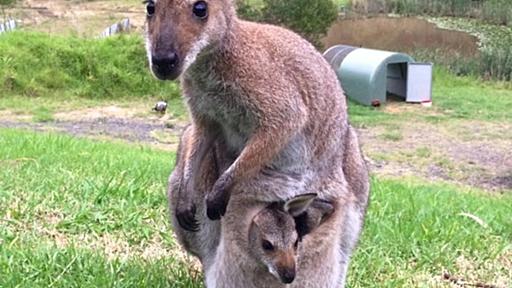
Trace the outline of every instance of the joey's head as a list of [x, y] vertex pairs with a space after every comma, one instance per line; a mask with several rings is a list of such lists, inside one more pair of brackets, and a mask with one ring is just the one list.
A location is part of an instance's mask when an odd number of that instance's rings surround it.
[[146, 48], [151, 70], [156, 77], [162, 80], [173, 80], [177, 78], [193, 64], [198, 56], [212, 45], [221, 41], [229, 31], [230, 26], [235, 16], [232, 0], [145, 0], [147, 14], [146, 29]]
[[[317, 194], [306, 194], [295, 197], [285, 202], [274, 203], [262, 210], [253, 218], [249, 232], [249, 246], [250, 254], [262, 264], [266, 266], [269, 272], [285, 284], [292, 283], [296, 277], [297, 255], [298, 247], [302, 237], [314, 230], [310, 223], [320, 224], [323, 218], [331, 214], [333, 210], [333, 205], [315, 205]], [[319, 217], [321, 219], [312, 219], [311, 217], [315, 218]]]

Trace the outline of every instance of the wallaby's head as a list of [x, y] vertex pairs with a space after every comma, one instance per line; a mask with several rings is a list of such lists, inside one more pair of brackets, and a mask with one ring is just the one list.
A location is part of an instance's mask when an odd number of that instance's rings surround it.
[[225, 37], [235, 16], [233, 0], [145, 0], [147, 13], [146, 42], [146, 48], [151, 69], [154, 75], [161, 80], [174, 80], [192, 64], [200, 53], [212, 44], [217, 43]]
[[[309, 233], [324, 220], [324, 218], [333, 212], [333, 205], [326, 201], [320, 200], [316, 200], [317, 194], [304, 194], [296, 197], [285, 202], [274, 203], [265, 208], [254, 217], [250, 227], [249, 236], [249, 244], [250, 254], [267, 267], [270, 273], [279, 279], [282, 283], [292, 283], [296, 275], [296, 269], [297, 251], [299, 243], [303, 236]], [[321, 201], [322, 205], [318, 205]]]

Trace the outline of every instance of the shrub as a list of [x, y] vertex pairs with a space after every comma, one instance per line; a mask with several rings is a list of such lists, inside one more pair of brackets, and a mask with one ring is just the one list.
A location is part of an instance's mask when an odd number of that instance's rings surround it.
[[16, 2], [16, 0], [0, 0], [0, 5], [10, 5]]
[[4, 8], [13, 4], [17, 1], [15, 0], [0, 0], [0, 23], [3, 22], [4, 18], [6, 18], [5, 12]]
[[260, 22], [264, 21], [263, 13], [261, 5], [254, 5], [256, 4], [251, 2], [253, 1], [243, 0], [238, 0], [237, 3], [237, 12], [240, 18], [251, 21]]
[[266, 22], [286, 27], [300, 34], [314, 44], [319, 45], [321, 36], [325, 34], [332, 23], [337, 18], [338, 10], [336, 4], [331, 0], [263, 0], [259, 6], [254, 1], [244, 0], [238, 0], [238, 12], [241, 18], [256, 21]]

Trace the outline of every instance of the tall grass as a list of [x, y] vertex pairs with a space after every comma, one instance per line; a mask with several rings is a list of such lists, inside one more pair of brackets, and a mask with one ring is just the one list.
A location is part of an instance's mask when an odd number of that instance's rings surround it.
[[452, 16], [463, 17], [478, 18], [494, 24], [507, 25], [512, 25], [512, 1], [506, 0], [492, 0], [480, 1], [458, 0], [350, 0], [351, 7], [358, 12], [369, 13], [381, 12], [414, 15]]
[[[460, 75], [466, 75], [470, 74], [479, 75], [485, 79], [495, 79], [505, 81], [512, 81], [512, 27], [494, 25], [483, 23], [479, 20], [458, 18], [446, 18], [432, 18], [431, 20], [441, 27], [453, 30], [458, 30], [467, 32], [478, 37], [480, 41], [480, 53], [473, 58], [453, 57], [445, 57], [435, 51], [424, 51], [419, 54], [417, 58], [436, 59], [436, 63], [443, 63], [448, 66], [451, 70]], [[426, 58], [425, 53], [428, 55]]]
[[48, 96], [77, 96], [91, 98], [111, 98], [153, 96], [164, 98], [179, 96], [176, 84], [159, 82], [150, 75], [147, 64], [142, 37], [133, 35], [117, 36], [106, 39], [85, 39], [72, 36], [62, 37], [30, 32], [17, 31], [0, 35], [0, 95], [19, 95], [31, 97]]

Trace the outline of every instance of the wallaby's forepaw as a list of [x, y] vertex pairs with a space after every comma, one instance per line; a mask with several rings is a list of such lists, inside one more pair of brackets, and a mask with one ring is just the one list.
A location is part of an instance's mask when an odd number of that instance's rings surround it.
[[216, 183], [213, 188], [211, 192], [207, 194], [206, 201], [207, 215], [210, 220], [220, 220], [225, 214], [228, 203], [229, 202], [230, 194], [224, 186], [225, 185], [217, 185], [222, 183]]
[[193, 203], [192, 205], [182, 205], [177, 207], [175, 212], [177, 220], [180, 226], [184, 229], [191, 232], [198, 232], [199, 230], [199, 223], [195, 217], [196, 213], [196, 207]]

